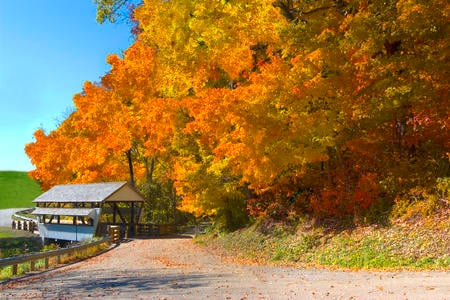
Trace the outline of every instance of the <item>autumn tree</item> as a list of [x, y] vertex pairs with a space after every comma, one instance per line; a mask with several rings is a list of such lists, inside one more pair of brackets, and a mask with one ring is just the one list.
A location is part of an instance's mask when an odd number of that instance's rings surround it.
[[96, 16], [96, 21], [102, 25], [106, 20], [114, 24], [120, 18], [125, 19], [125, 20], [129, 19], [129, 11], [133, 9], [140, 1], [128, 0], [95, 0], [93, 1], [96, 6], [97, 13]]
[[[447, 110], [430, 111], [430, 106], [445, 107], [445, 91], [448, 87], [443, 80], [447, 44], [445, 40], [447, 5], [439, 1], [425, 7], [419, 3], [388, 2], [296, 1], [215, 3], [213, 8], [207, 9], [204, 1], [186, 3], [178, 2], [148, 1], [137, 12], [145, 41], [158, 46], [169, 65], [176, 63], [177, 76], [183, 77], [185, 86], [179, 93], [194, 93], [185, 101], [193, 120], [187, 127], [188, 132], [197, 132], [201, 143], [209, 145], [217, 163], [225, 162], [242, 184], [247, 184], [256, 192], [282, 193], [318, 213], [333, 214], [359, 213], [387, 194], [394, 194], [419, 181], [427, 160], [436, 158], [441, 169], [438, 176], [444, 176], [447, 163], [445, 155], [447, 130]], [[430, 132], [422, 137], [432, 137], [433, 143], [422, 150], [430, 157], [422, 160], [423, 164], [411, 163], [409, 156], [417, 156], [417, 143], [406, 145], [407, 131], [412, 137], [419, 121], [415, 116], [431, 114], [443, 130], [438, 133], [428, 125]], [[436, 174], [437, 168], [428, 166], [429, 174]], [[427, 177], [423, 185], [432, 182], [435, 175]], [[423, 45], [425, 35], [429, 38], [430, 47]], [[423, 17], [435, 23], [420, 23]], [[416, 66], [424, 66], [424, 71], [418, 71]], [[252, 11], [257, 6], [260, 12]]]
[[[36, 142], [27, 146], [27, 151], [37, 168], [32, 175], [48, 186], [63, 181], [82, 181], [103, 180], [126, 175], [126, 153], [132, 155], [138, 181], [171, 183], [163, 194], [182, 196], [180, 208], [191, 213], [221, 216], [231, 228], [234, 222], [245, 222], [241, 215], [246, 205], [249, 213], [313, 213], [320, 216], [360, 215], [375, 205], [388, 207], [396, 196], [413, 188], [430, 188], [438, 178], [448, 177], [449, 166], [448, 99], [448, 3], [441, 0], [342, 1], [338, 0], [314, 1], [292, 0], [258, 1], [174, 1], [146, 0], [134, 10], [133, 17], [138, 24], [136, 41], [121, 57], [114, 55], [107, 57], [112, 69], [98, 84], [86, 83], [82, 93], [73, 97], [77, 109], [54, 131], [47, 135], [40, 131], [36, 132]], [[59, 153], [53, 165], [50, 153]]]

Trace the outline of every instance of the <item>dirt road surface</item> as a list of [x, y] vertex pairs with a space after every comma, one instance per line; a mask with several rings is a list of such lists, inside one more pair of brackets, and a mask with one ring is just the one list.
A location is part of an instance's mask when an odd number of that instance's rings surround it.
[[11, 227], [11, 223], [12, 221], [11, 216], [18, 211], [22, 209], [18, 208], [15, 208], [17, 209], [12, 208], [14, 209], [1, 209], [0, 212], [0, 227]]
[[230, 263], [211, 253], [206, 249], [196, 245], [188, 238], [177, 237], [164, 239], [132, 240], [124, 243], [103, 254], [72, 265], [0, 284], [0, 299], [193, 299], [450, 299], [450, 272], [350, 272], [301, 269], [267, 266], [253, 266]]

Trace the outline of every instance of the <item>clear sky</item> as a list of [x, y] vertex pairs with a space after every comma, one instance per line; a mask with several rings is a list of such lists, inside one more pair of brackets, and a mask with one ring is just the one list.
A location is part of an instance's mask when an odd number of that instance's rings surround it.
[[72, 98], [74, 94], [81, 92], [84, 81], [97, 81], [109, 70], [109, 66], [105, 61], [107, 55], [111, 53], [121, 54], [132, 42], [130, 27], [126, 22], [97, 24], [95, 19], [96, 8], [92, 0], [0, 0], [0, 170], [11, 170], [28, 171], [34, 168], [24, 151], [25, 144], [35, 141], [32, 134], [39, 128], [44, 128], [48, 132], [56, 127], [57, 120], [63, 120], [66, 112], [73, 106]]

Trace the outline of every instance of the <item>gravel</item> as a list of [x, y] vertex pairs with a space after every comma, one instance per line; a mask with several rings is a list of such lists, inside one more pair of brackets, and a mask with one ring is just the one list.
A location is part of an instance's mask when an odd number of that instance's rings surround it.
[[265, 266], [242, 265], [230, 262], [193, 243], [187, 236], [159, 239], [131, 240], [123, 243], [103, 254], [81, 262], [51, 271], [24, 277], [0, 284], [0, 299], [88, 299], [96, 297], [102, 299], [450, 299], [450, 272], [350, 272]]
[[11, 216], [16, 212], [22, 210], [19, 208], [14, 208], [12, 209], [1, 209], [0, 212], [0, 227], [11, 227]]

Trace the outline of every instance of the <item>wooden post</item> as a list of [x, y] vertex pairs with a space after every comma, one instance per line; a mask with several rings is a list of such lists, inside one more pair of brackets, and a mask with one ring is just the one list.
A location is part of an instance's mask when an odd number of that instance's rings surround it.
[[154, 227], [154, 236], [156, 237], [160, 237], [160, 226], [159, 224], [155, 224]]
[[19, 265], [15, 264], [13, 265], [12, 266], [12, 275], [17, 275], [18, 271], [18, 266]]
[[135, 235], [135, 222], [134, 217], [135, 219], [134, 212], [134, 202], [131, 202], [131, 207], [130, 224], [130, 235], [133, 236]]
[[116, 215], [117, 205], [114, 201], [113, 206], [113, 223], [116, 224]]
[[110, 225], [108, 230], [111, 237], [111, 241], [114, 243], [118, 243], [120, 240], [120, 233], [119, 226], [115, 225]]
[[33, 260], [31, 261], [30, 262], [30, 271], [34, 271], [35, 269], [35, 261]]

